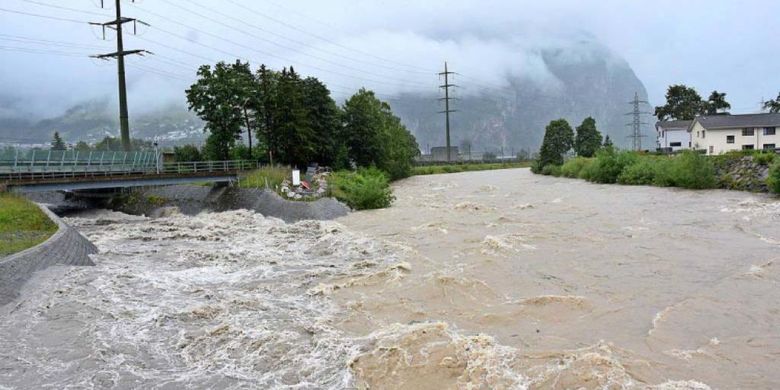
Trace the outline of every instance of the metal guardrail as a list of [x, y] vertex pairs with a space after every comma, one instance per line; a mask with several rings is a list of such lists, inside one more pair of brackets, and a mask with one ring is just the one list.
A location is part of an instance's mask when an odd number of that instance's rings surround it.
[[90, 178], [141, 175], [149, 176], [172, 175], [195, 175], [203, 173], [229, 173], [249, 170], [258, 168], [260, 164], [254, 161], [238, 160], [212, 161], [190, 162], [158, 163], [154, 160], [152, 164], [144, 163], [95, 165], [81, 161], [74, 161], [57, 165], [52, 164], [46, 165], [38, 165], [34, 162], [18, 161], [16, 166], [2, 165], [7, 162], [0, 161], [0, 181], [6, 181], [12, 185], [13, 181], [46, 180], [76, 178]]

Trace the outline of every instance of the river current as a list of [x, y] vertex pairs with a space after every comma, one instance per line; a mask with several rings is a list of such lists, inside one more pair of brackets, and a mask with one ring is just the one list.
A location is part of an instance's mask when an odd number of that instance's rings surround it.
[[65, 219], [99, 247], [95, 267], [75, 268], [56, 267], [39, 273], [24, 288], [22, 298], [0, 309], [0, 389], [25, 388], [425, 389], [780, 389], [780, 200], [750, 193], [596, 185], [580, 181], [536, 176], [522, 169], [408, 178], [395, 186], [396, 202], [390, 209], [354, 213], [331, 223], [308, 221], [290, 224], [244, 210], [186, 216], [173, 210], [155, 219], [97, 210]]

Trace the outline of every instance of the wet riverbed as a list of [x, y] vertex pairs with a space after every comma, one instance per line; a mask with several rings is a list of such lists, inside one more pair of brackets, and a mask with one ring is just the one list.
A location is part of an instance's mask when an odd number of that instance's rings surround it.
[[48, 269], [26, 286], [22, 299], [0, 309], [0, 387], [173, 388], [614, 388], [780, 388], [777, 360], [780, 356], [780, 201], [749, 193], [593, 185], [579, 181], [535, 176], [522, 169], [410, 178], [396, 185], [397, 202], [391, 209], [355, 213], [334, 222], [285, 223], [245, 211], [184, 216], [174, 212], [162, 218], [150, 219], [106, 212], [92, 212], [67, 219], [99, 247], [95, 268]]

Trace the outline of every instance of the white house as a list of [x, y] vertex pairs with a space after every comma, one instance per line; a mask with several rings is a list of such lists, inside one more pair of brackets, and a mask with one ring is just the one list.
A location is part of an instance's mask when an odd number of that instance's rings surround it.
[[657, 144], [660, 151], [671, 152], [676, 152], [682, 150], [691, 148], [691, 138], [688, 130], [692, 122], [689, 120], [687, 121], [662, 121], [656, 123], [657, 137]]
[[780, 126], [780, 113], [764, 114], [702, 116], [693, 120], [688, 130], [690, 134], [693, 149], [705, 151], [707, 155], [715, 155], [735, 150], [776, 150], [780, 144], [780, 135], [777, 134], [777, 130]]

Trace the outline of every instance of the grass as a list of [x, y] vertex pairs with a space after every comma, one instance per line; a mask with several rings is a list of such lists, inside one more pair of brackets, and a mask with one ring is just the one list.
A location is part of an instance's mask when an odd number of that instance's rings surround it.
[[441, 174], [465, 172], [503, 169], [522, 168], [530, 167], [531, 162], [512, 162], [510, 163], [474, 163], [454, 164], [419, 166], [413, 168], [412, 175], [426, 175]]
[[271, 190], [276, 190], [288, 176], [290, 176], [291, 168], [282, 166], [267, 166], [241, 175], [239, 182], [239, 188], [266, 188], [266, 184]]
[[19, 196], [0, 192], [0, 257], [19, 252], [39, 244], [45, 241], [58, 230], [57, 225], [33, 203]]

